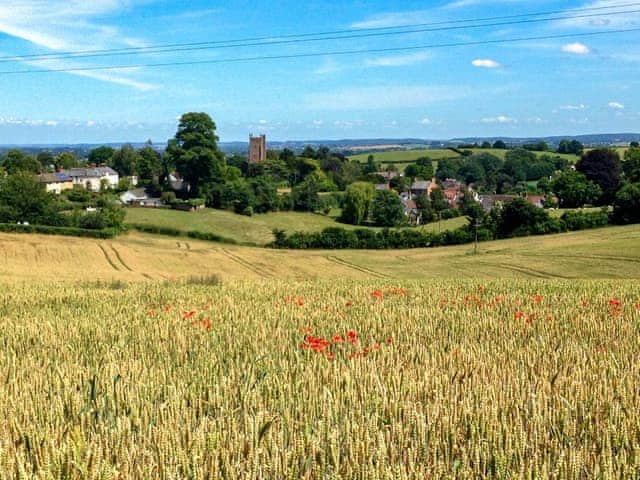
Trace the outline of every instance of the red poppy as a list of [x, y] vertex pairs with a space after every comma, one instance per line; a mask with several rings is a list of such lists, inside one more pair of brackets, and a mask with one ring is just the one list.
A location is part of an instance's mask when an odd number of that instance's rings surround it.
[[610, 299], [608, 303], [610, 307], [611, 306], [615, 307], [619, 307], [621, 306], [621, 302], [619, 300], [615, 299]]
[[339, 335], [334, 335], [332, 338], [333, 343], [343, 343], [344, 341], [343, 337]]
[[328, 358], [326, 359], [333, 360], [335, 358], [335, 354], [331, 352], [327, 352], [326, 357]]
[[185, 319], [191, 319], [197, 313], [195, 312], [197, 311], [193, 310], [188, 312], [183, 312], [182, 314], [182, 318]]
[[519, 319], [521, 319], [525, 317], [525, 316], [524, 312], [520, 311], [519, 311], [514, 314], [514, 318]]
[[583, 300], [582, 302], [582, 306], [585, 307], [589, 306], [590, 302], [587, 300]]
[[147, 310], [149, 311], [147, 312], [149, 316], [154, 316], [156, 315], [156, 311], [153, 309], [149, 309], [151, 310]]
[[299, 332], [305, 335], [314, 333], [313, 332], [313, 328], [309, 327], [301, 327]]
[[375, 291], [371, 292], [371, 296], [378, 300], [383, 300], [383, 292], [379, 290], [373, 290]]
[[392, 344], [393, 343], [393, 339], [392, 337], [388, 337], [386, 340], [387, 345], [388, 344]]
[[351, 307], [353, 304], [353, 302], [349, 301], [348, 300], [345, 304], [345, 307]]
[[168, 305], [166, 305], [167, 306], [164, 306], [163, 310], [165, 311], [163, 312], [167, 312], [171, 311], [172, 307]]
[[542, 301], [542, 297], [539, 295], [533, 295], [531, 298], [532, 301], [536, 303], [540, 303]]
[[377, 351], [381, 350], [379, 349], [381, 348], [379, 344], [375, 344], [372, 346], [372, 350]]

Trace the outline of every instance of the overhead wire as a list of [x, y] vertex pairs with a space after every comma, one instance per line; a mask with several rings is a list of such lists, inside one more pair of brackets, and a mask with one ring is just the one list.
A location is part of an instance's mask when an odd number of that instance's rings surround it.
[[[231, 48], [282, 45], [337, 40], [346, 40], [362, 38], [370, 38], [419, 33], [476, 28], [482, 28], [585, 18], [636, 13], [640, 10], [611, 11], [605, 12], [601, 11], [634, 6], [640, 6], [640, 2], [569, 10], [573, 12], [597, 11], [600, 13], [577, 15], [566, 15], [548, 18], [528, 18], [521, 20], [510, 20], [511, 19], [535, 16], [546, 16], [569, 12], [565, 11], [555, 11], [488, 17], [477, 19], [453, 20], [438, 22], [409, 24], [389, 27], [376, 27], [361, 29], [337, 30], [326, 32], [260, 37], [232, 40], [168, 44], [140, 47], [60, 52], [24, 55], [0, 56], [0, 63], [23, 61], [37, 61], [82, 58], [92, 58], [144, 54], [173, 53], [189, 51]], [[503, 22], [481, 23], [495, 20], [509, 20]], [[473, 25], [457, 25], [460, 23], [477, 23]]]
[[602, 31], [521, 37], [513, 38], [433, 44], [428, 44], [398, 47], [330, 51], [260, 56], [202, 60], [166, 62], [158, 63], [146, 63], [82, 67], [39, 69], [0, 71], [0, 75], [31, 74], [37, 73], [74, 72], [104, 70], [120, 70], [136, 68], [179, 66], [213, 64], [248, 62], [285, 59], [306, 58], [328, 56], [351, 55], [370, 53], [386, 53], [407, 51], [496, 44], [514, 43], [518, 42], [573, 38], [600, 36], [636, 32], [640, 32], [640, 28], [606, 30]]

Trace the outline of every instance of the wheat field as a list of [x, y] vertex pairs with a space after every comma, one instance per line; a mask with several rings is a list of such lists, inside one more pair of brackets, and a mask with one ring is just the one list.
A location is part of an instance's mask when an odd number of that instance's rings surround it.
[[161, 283], [44, 284], [16, 285], [0, 292], [0, 478], [76, 479], [95, 478], [250, 478], [410, 479], [417, 478], [637, 478], [640, 474], [639, 363], [640, 285], [634, 281], [512, 280], [508, 281], [436, 280], [417, 282], [354, 281], [272, 282], [230, 282], [220, 285], [165, 285]]

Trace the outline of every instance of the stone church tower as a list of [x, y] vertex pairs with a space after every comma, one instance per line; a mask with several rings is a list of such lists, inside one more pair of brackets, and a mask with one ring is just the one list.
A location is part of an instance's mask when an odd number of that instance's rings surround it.
[[249, 158], [248, 156], [249, 163], [258, 163], [262, 162], [266, 160], [266, 136], [263, 134], [258, 137], [254, 137], [250, 134], [249, 145]]

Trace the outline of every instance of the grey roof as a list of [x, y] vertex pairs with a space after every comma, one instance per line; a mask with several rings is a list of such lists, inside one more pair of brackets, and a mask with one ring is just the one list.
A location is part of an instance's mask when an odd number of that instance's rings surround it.
[[66, 174], [71, 177], [84, 178], [98, 178], [110, 175], [118, 175], [116, 171], [109, 167], [89, 167], [87, 168], [72, 168], [65, 171]]
[[63, 172], [57, 172], [55, 173], [46, 173], [38, 175], [38, 178], [41, 183], [49, 184], [53, 183], [68, 182], [72, 179]]
[[429, 189], [431, 184], [431, 181], [414, 181], [411, 187], [411, 190], [425, 190], [425, 191]]

